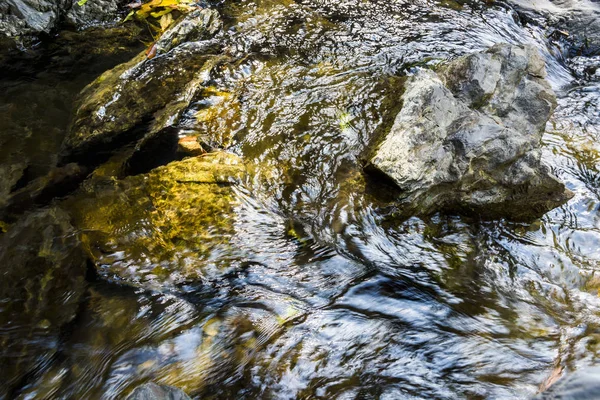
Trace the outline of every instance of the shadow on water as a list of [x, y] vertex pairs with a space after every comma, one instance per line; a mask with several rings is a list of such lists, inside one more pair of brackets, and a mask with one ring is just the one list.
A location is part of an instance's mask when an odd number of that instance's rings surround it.
[[[554, 370], [572, 370], [596, 363], [600, 350], [600, 256], [599, 85], [597, 57], [570, 57], [550, 35], [542, 15], [538, 20], [519, 12], [516, 5], [458, 1], [411, 1], [243, 0], [222, 3], [225, 48], [237, 61], [223, 66], [212, 76], [217, 91], [190, 105], [178, 127], [182, 134], [195, 133], [205, 142], [243, 156], [254, 172], [232, 191], [226, 226], [207, 232], [207, 237], [221, 235], [228, 240], [201, 249], [192, 233], [169, 236], [148, 221], [157, 216], [131, 205], [146, 204], [134, 197], [110, 220], [106, 246], [95, 248], [102, 262], [98, 279], [88, 284], [76, 317], [61, 335], [57, 355], [18, 388], [19, 398], [117, 398], [147, 380], [178, 386], [197, 398], [484, 399], [531, 398]], [[370, 144], [389, 128], [399, 108], [400, 79], [418, 65], [432, 66], [447, 59], [485, 48], [497, 42], [533, 43], [545, 57], [550, 80], [559, 97], [559, 105], [544, 138], [544, 159], [575, 194], [574, 200], [533, 222], [485, 221], [449, 215], [398, 220], [388, 198], [398, 195], [392, 187], [361, 170]], [[20, 184], [22, 157], [32, 158], [25, 176], [39, 176], [52, 164], [67, 125], [76, 92], [97, 73], [93, 71], [74, 78], [41, 73], [32, 79], [5, 82], [0, 97], [3, 191]], [[98, 190], [98, 209], [120, 203]], [[90, 199], [74, 198], [63, 203], [87, 211]], [[165, 239], [140, 250], [129, 251], [148, 237]], [[168, 215], [175, 221], [197, 222], [194, 215]], [[183, 270], [172, 271], [174, 259]]]

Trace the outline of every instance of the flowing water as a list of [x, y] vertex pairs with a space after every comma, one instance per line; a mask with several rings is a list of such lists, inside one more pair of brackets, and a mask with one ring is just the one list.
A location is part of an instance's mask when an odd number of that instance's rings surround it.
[[[224, 19], [225, 51], [237, 60], [217, 70], [212, 83], [222, 91], [194, 102], [180, 125], [181, 135], [202, 131], [207, 141], [240, 155], [270, 179], [254, 179], [235, 189], [240, 201], [234, 208], [234, 231], [229, 245], [212, 251], [197, 279], [173, 279], [150, 290], [141, 285], [129, 285], [101, 268], [80, 303], [77, 318], [60, 334], [55, 354], [11, 392], [18, 398], [117, 398], [148, 379], [177, 386], [202, 399], [250, 398], [403, 399], [513, 399], [533, 397], [554, 372], [580, 369], [597, 363], [600, 352], [600, 85], [599, 56], [576, 54], [563, 37], [555, 40], [544, 14], [528, 11], [528, 19], [511, 4], [417, 0], [302, 0], [227, 0], [217, 6]], [[535, 44], [546, 60], [549, 80], [557, 93], [559, 105], [544, 135], [544, 160], [575, 195], [567, 204], [532, 222], [484, 221], [450, 214], [397, 220], [391, 201], [395, 189], [360, 173], [370, 145], [390, 126], [399, 108], [402, 78], [418, 65], [430, 65], [488, 47], [499, 42]], [[99, 71], [91, 70], [66, 75], [48, 72], [26, 79], [11, 76], [2, 83], [8, 87], [0, 99], [0, 111], [28, 109], [26, 113], [7, 113], [2, 131], [12, 132], [13, 159], [26, 156], [49, 166], [65, 131], [74, 94]], [[105, 259], [128, 263], [133, 275], [153, 279], [126, 254], [108, 251]], [[33, 343], [27, 352], [46, 352], [47, 343]], [[216, 108], [216, 117], [197, 118], [199, 112]], [[26, 103], [39, 105], [41, 113], [22, 105]], [[115, 237], [127, 234], [115, 229]]]

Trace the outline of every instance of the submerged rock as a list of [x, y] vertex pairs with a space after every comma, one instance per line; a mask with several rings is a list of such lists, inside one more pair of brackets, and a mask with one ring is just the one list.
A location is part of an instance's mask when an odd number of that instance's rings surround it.
[[37, 205], [47, 205], [54, 198], [66, 195], [76, 189], [79, 184], [85, 177], [87, 170], [76, 164], [72, 163], [62, 167], [53, 169], [45, 176], [35, 179], [24, 187], [11, 193], [5, 206], [0, 208], [0, 215], [7, 214], [18, 214]]
[[220, 28], [220, 21], [215, 10], [202, 9], [192, 12], [179, 23], [163, 34], [156, 45], [156, 55], [149, 59], [144, 51], [128, 62], [120, 65], [104, 73], [81, 92], [81, 97], [71, 129], [63, 144], [63, 161], [77, 160], [86, 163], [90, 162], [90, 155], [110, 151], [119, 145], [133, 140], [140, 136], [131, 130], [150, 121], [150, 132], [159, 131], [177, 118], [177, 112], [188, 104], [197, 89], [207, 78], [207, 74], [223, 57], [212, 55], [216, 43], [205, 40], [214, 36]]
[[181, 390], [172, 386], [160, 385], [151, 382], [138, 386], [127, 398], [127, 400], [190, 400], [190, 397]]
[[545, 125], [556, 104], [554, 93], [545, 79], [544, 62], [533, 47], [499, 44], [486, 51], [457, 59], [442, 67], [436, 72], [421, 69], [408, 79], [402, 99], [403, 107], [397, 117], [391, 130], [377, 149], [371, 160], [371, 166], [387, 175], [404, 192], [403, 199], [411, 212], [430, 213], [439, 210], [453, 210], [471, 212], [486, 216], [505, 216], [515, 218], [527, 218], [541, 214], [565, 202], [571, 195], [541, 162], [541, 140]]
[[22, 162], [15, 162], [11, 164], [6, 164], [0, 165], [0, 210], [5, 208], [10, 202], [10, 194], [13, 189], [21, 178], [27, 167], [27, 163], [20, 161]]
[[235, 215], [234, 210], [239, 201], [233, 186], [245, 177], [247, 169], [237, 156], [227, 153], [211, 153], [200, 157], [190, 158], [160, 167], [147, 174], [132, 176], [120, 181], [102, 180], [85, 184], [77, 195], [65, 201], [64, 206], [70, 210], [76, 226], [84, 232], [83, 236], [89, 245], [100, 274], [110, 280], [150, 288], [163, 288], [190, 280], [198, 280], [227, 266], [227, 260], [217, 256], [231, 247], [230, 239], [234, 232]]
[[75, 318], [80, 300], [86, 289], [86, 267], [87, 257], [66, 213], [60, 209], [52, 208], [30, 214], [8, 229], [0, 241], [0, 324], [3, 328], [0, 332], [0, 373], [3, 382], [0, 386], [0, 398], [11, 398], [11, 391], [18, 389], [26, 377], [30, 377], [44, 368], [56, 353], [60, 331], [63, 327]]

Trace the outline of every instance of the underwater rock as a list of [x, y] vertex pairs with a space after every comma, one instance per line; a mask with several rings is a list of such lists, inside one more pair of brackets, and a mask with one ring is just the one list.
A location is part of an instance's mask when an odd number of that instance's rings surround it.
[[15, 213], [18, 214], [34, 206], [46, 205], [54, 198], [66, 195], [76, 189], [86, 176], [87, 170], [75, 163], [71, 163], [64, 166], [52, 169], [49, 173], [32, 181], [24, 187], [13, 192], [9, 196], [5, 211], [9, 214]]
[[572, 195], [541, 162], [540, 144], [545, 125], [556, 105], [555, 95], [545, 78], [545, 65], [534, 47], [499, 44], [486, 51], [459, 58], [440, 68], [437, 72], [421, 69], [408, 79], [402, 97], [403, 106], [391, 130], [377, 149], [370, 165], [387, 176], [403, 191], [403, 199], [411, 213], [430, 213], [440, 210], [471, 212], [484, 216], [503, 216], [519, 219], [539, 215], [565, 202]]
[[23, 162], [14, 162], [0, 165], [0, 209], [6, 208], [10, 201], [10, 193], [17, 184], [27, 167], [27, 163]]
[[77, 194], [64, 201], [63, 206], [71, 211], [75, 226], [82, 231], [100, 275], [111, 281], [154, 289], [160, 289], [190, 280], [200, 280], [206, 275], [220, 271], [220, 263], [227, 264], [227, 260], [221, 259], [217, 256], [231, 247], [230, 239], [234, 232], [235, 215], [234, 210], [239, 201], [234, 186], [246, 177], [246, 167], [238, 157], [229, 153], [210, 153], [203, 156], [177, 161], [156, 169], [147, 174], [132, 176], [119, 181], [112, 179], [86, 182]]
[[2, 302], [0, 308], [0, 324], [3, 328], [0, 332], [0, 373], [3, 383], [0, 387], [0, 398], [11, 398], [11, 391], [18, 389], [27, 375], [30, 377], [43, 369], [56, 352], [61, 329], [75, 318], [80, 300], [86, 289], [86, 275], [87, 257], [65, 211], [55, 208], [50, 208], [26, 215], [5, 233], [0, 240], [0, 298]]
[[191, 400], [191, 398], [181, 390], [171, 386], [161, 385], [151, 382], [139, 386], [128, 396], [126, 400]]
[[218, 65], [229, 60], [227, 56], [211, 56], [197, 73], [196, 78], [189, 82], [183, 90], [183, 94], [154, 114], [154, 119], [150, 124], [147, 131], [141, 139], [137, 142], [133, 152], [126, 162], [126, 174], [132, 174], [146, 173], [152, 169], [165, 164], [173, 160], [180, 149], [179, 142], [179, 132], [178, 125], [191, 103], [204, 95], [206, 85], [210, 79], [210, 74]]
[[[164, 34], [157, 44], [157, 55], [149, 59], [144, 51], [131, 60], [104, 73], [81, 92], [80, 100], [72, 126], [63, 144], [62, 162], [77, 161], [93, 164], [99, 153], [109, 153], [118, 146], [136, 139], [140, 136], [140, 132], [132, 132], [134, 128], [143, 129], [145, 123], [151, 122], [151, 132], [160, 130], [161, 124], [167, 124], [172, 119], [175, 105], [181, 104], [185, 106], [194, 92], [194, 88], [202, 83], [207, 77], [207, 72], [221, 56], [214, 56], [216, 43], [203, 39], [210, 39], [220, 28], [220, 21], [215, 10], [202, 9], [191, 13]], [[158, 115], [153, 118], [153, 114], [162, 109], [168, 109], [163, 118]], [[196, 24], [192, 30], [188, 24]]]

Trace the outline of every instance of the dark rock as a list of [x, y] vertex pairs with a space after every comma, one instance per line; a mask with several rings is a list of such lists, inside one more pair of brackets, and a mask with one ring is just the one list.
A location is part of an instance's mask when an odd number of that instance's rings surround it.
[[126, 400], [191, 400], [191, 398], [183, 391], [175, 387], [164, 385], [160, 385], [150, 382], [139, 386], [128, 396]]
[[442, 67], [436, 72], [420, 69], [407, 80], [405, 91], [402, 97], [403, 107], [398, 115], [390, 132], [379, 146], [371, 160], [371, 166], [391, 178], [404, 194], [404, 201], [410, 213], [425, 214], [441, 210], [464, 211], [492, 217], [503, 216], [520, 219], [539, 215], [565, 202], [571, 195], [541, 162], [540, 144], [545, 125], [556, 104], [554, 93], [545, 79], [544, 63], [534, 48], [499, 44], [486, 51], [457, 59]]
[[20, 213], [34, 206], [47, 205], [53, 198], [64, 196], [75, 190], [85, 177], [87, 170], [83, 167], [77, 164], [72, 163], [59, 168], [55, 168], [46, 175], [42, 177], [35, 179], [24, 187], [12, 193], [9, 198], [6, 208], [8, 213]]
[[0, 239], [0, 327], [0, 373], [3, 382], [0, 386], [0, 398], [7, 398], [24, 383], [25, 379], [40, 371], [56, 353], [61, 329], [74, 318], [78, 309], [80, 300], [86, 288], [86, 267], [87, 257], [66, 213], [56, 207], [39, 211], [28, 215], [11, 227]]

